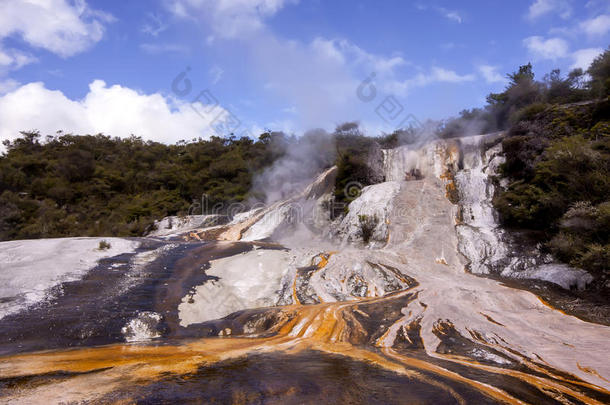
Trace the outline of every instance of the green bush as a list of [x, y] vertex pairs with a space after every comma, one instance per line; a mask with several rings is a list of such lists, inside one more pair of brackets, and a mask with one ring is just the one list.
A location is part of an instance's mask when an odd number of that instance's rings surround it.
[[[501, 174], [511, 182], [505, 190], [500, 190], [494, 198], [494, 204], [503, 223], [508, 226], [539, 231], [535, 234], [556, 257], [563, 261], [584, 268], [604, 280], [610, 265], [608, 258], [608, 248], [610, 224], [610, 121], [606, 100], [590, 104], [550, 107], [536, 113], [523, 113], [520, 121], [513, 126], [503, 144], [506, 160], [501, 167]], [[534, 112], [541, 108], [532, 106]]]
[[602, 244], [588, 244], [585, 251], [577, 260], [573, 261], [573, 264], [591, 271], [596, 275], [607, 279], [610, 265], [610, 244], [600, 245]]
[[512, 118], [512, 121], [515, 122], [526, 120], [531, 120], [535, 118], [539, 114], [546, 110], [549, 106], [545, 103], [541, 102], [537, 102], [526, 106], [517, 111]]
[[500, 194], [494, 198], [494, 204], [499, 213], [502, 220], [508, 226], [538, 229], [545, 229], [553, 225], [556, 220], [563, 212], [563, 203], [561, 199], [557, 199], [554, 193], [550, 193], [535, 185], [520, 182], [511, 184], [508, 190]]
[[360, 228], [360, 234], [365, 244], [369, 243], [370, 240], [379, 221], [377, 217], [378, 216], [358, 215], [359, 224]]
[[599, 98], [610, 96], [610, 47], [604, 53], [600, 55], [593, 61], [588, 70], [588, 72], [591, 77], [591, 81], [590, 86], [593, 97], [601, 97]]
[[552, 238], [548, 245], [552, 253], [559, 259], [565, 262], [572, 262], [581, 256], [585, 250], [585, 243], [579, 236], [564, 232], [560, 232]]

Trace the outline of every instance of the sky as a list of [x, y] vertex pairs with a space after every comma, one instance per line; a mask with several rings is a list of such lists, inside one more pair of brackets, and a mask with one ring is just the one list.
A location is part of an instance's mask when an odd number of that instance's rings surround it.
[[131, 134], [166, 143], [231, 134], [256, 137], [266, 129], [298, 134], [313, 128], [331, 129], [345, 121], [358, 121], [366, 134], [377, 135], [430, 119], [441, 119], [457, 115], [461, 109], [484, 106], [487, 93], [500, 91], [506, 86], [506, 74], [531, 61], [538, 79], [556, 67], [565, 74], [577, 66], [585, 69], [610, 43], [610, 0], [505, 0], [425, 1], [393, 0], [378, 1], [336, 0], [0, 0], [0, 140], [16, 138], [20, 131], [39, 130], [42, 135], [99, 133], [124, 137]]

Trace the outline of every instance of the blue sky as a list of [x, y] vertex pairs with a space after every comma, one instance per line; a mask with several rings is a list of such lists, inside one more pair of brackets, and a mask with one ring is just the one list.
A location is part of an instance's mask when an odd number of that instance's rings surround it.
[[[505, 87], [505, 74], [530, 61], [538, 77], [557, 67], [565, 73], [576, 66], [586, 68], [592, 59], [608, 46], [610, 37], [610, 0], [420, 1], [217, 0], [156, 0], [144, 1], [77, 0], [0, 0], [0, 139], [13, 139], [20, 130], [38, 129], [45, 135], [58, 131], [126, 136], [132, 133], [148, 139], [170, 142], [226, 132], [256, 136], [265, 128], [298, 133], [313, 127], [331, 129], [340, 122], [357, 119], [370, 135], [393, 131], [407, 116], [420, 120], [448, 118], [465, 108], [483, 105], [487, 94]], [[368, 76], [375, 89], [374, 97], [358, 97], [358, 88]], [[190, 82], [190, 91], [185, 90], [184, 78]]]

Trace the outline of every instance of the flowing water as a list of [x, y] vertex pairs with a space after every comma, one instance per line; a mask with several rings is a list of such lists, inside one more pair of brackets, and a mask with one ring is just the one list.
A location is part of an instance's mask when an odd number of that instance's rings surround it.
[[[351, 215], [338, 224], [311, 221], [304, 227], [295, 222], [287, 204], [301, 205], [305, 217], [318, 215], [314, 211], [331, 191], [334, 169], [325, 172], [299, 196], [258, 211], [230, 223], [181, 235], [134, 239], [137, 249], [102, 259], [86, 273], [55, 285], [46, 298], [0, 319], [0, 394], [6, 403], [265, 403], [523, 403], [602, 404], [610, 402], [610, 363], [606, 354], [610, 327], [582, 320], [552, 308], [532, 293], [474, 273], [501, 273], [512, 264], [510, 272], [530, 279], [540, 266], [553, 265], [549, 258], [517, 254], [510, 236], [498, 226], [489, 200], [494, 193], [491, 178], [500, 158], [492, 138], [477, 138], [429, 143], [418, 148], [404, 147], [384, 152], [385, 183], [369, 187], [349, 210]], [[380, 221], [368, 246], [358, 245], [357, 213], [376, 216]], [[576, 270], [575, 281], [586, 282], [586, 276]], [[452, 198], [456, 185], [461, 199], [459, 204]], [[280, 242], [254, 241], [263, 238]]]

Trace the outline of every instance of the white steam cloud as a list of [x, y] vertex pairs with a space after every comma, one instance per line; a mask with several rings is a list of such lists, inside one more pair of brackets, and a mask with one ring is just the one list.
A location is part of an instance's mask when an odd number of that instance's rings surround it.
[[213, 113], [199, 104], [193, 105], [166, 97], [160, 94], [143, 94], [131, 89], [117, 85], [109, 86], [101, 80], [95, 80], [90, 85], [88, 94], [82, 100], [73, 100], [67, 97], [60, 91], [47, 89], [42, 82], [28, 83], [0, 97], [0, 140], [10, 140], [18, 137], [20, 131], [39, 130], [43, 135], [53, 134], [57, 131], [80, 134], [89, 133], [104, 133], [108, 135], [124, 137], [133, 134], [149, 140], [171, 143], [184, 139], [188, 140], [199, 137], [206, 138], [213, 133], [210, 125], [219, 112], [220, 107], [216, 106]]

